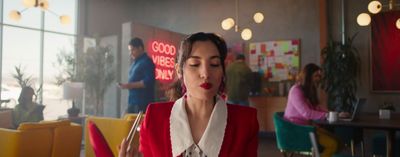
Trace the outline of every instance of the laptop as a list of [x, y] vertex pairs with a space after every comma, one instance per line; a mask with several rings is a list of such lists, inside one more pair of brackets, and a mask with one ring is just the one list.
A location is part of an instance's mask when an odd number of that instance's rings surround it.
[[366, 102], [366, 98], [359, 98], [353, 105], [353, 111], [350, 117], [343, 118], [339, 118], [340, 121], [353, 121], [356, 117], [360, 111], [362, 109], [359, 109], [363, 107]]

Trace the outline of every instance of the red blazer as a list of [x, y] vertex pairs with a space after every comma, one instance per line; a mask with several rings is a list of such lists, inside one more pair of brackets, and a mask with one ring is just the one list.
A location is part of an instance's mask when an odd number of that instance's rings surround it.
[[[258, 133], [259, 129], [256, 110], [253, 108], [236, 105], [227, 104], [228, 116], [225, 134], [219, 156], [222, 157], [257, 157], [258, 137]], [[140, 130], [140, 152], [142, 152], [145, 157], [172, 157], [172, 149], [170, 137], [170, 115], [174, 102], [167, 102], [165, 103], [150, 104], [147, 109], [145, 118]]]

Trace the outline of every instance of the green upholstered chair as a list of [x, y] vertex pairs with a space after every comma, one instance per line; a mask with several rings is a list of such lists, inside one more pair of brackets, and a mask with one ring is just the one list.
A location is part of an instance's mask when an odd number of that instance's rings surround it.
[[288, 156], [287, 155], [291, 156], [294, 154], [312, 155], [312, 145], [309, 137], [309, 133], [311, 132], [315, 132], [315, 127], [312, 126], [300, 125], [295, 124], [288, 121], [283, 118], [284, 113], [282, 112], [275, 112], [273, 118], [275, 129], [277, 144], [278, 149], [282, 152], [284, 156]]
[[[311, 157], [314, 153], [314, 157], [318, 157], [319, 153], [315, 151], [318, 144], [316, 140], [313, 147], [311, 135], [316, 139], [315, 134], [315, 127], [311, 126], [303, 125], [298, 125], [288, 121], [283, 118], [284, 112], [275, 112], [273, 119], [275, 127], [276, 134], [277, 144], [278, 149], [282, 152], [285, 157], [289, 155], [290, 157], [294, 154], [310, 155]], [[351, 157], [351, 155], [339, 154], [335, 154], [334, 157]]]

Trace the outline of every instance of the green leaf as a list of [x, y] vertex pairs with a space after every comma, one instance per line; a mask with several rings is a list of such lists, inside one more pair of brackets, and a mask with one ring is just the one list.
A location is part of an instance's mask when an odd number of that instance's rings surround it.
[[324, 57], [324, 64], [321, 66], [324, 72], [323, 83], [324, 88], [328, 94], [328, 104], [330, 109], [334, 109], [342, 111], [349, 111], [350, 107], [352, 103], [355, 99], [355, 93], [357, 90], [357, 78], [359, 75], [361, 70], [360, 65], [361, 61], [360, 56], [358, 51], [352, 44], [354, 40], [357, 35], [357, 33], [351, 37], [353, 38], [348, 38], [345, 44], [339, 42], [331, 41], [322, 49], [322, 53]]

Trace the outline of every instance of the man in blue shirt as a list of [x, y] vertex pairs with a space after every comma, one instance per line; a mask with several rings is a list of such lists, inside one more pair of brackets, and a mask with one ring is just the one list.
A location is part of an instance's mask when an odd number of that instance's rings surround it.
[[119, 83], [120, 88], [129, 90], [128, 104], [127, 113], [137, 113], [140, 111], [145, 111], [148, 104], [154, 101], [155, 76], [155, 66], [151, 58], [147, 54], [144, 50], [144, 46], [143, 41], [139, 38], [132, 38], [128, 46], [130, 51], [130, 55], [133, 60], [129, 72], [128, 79], [128, 83]]

